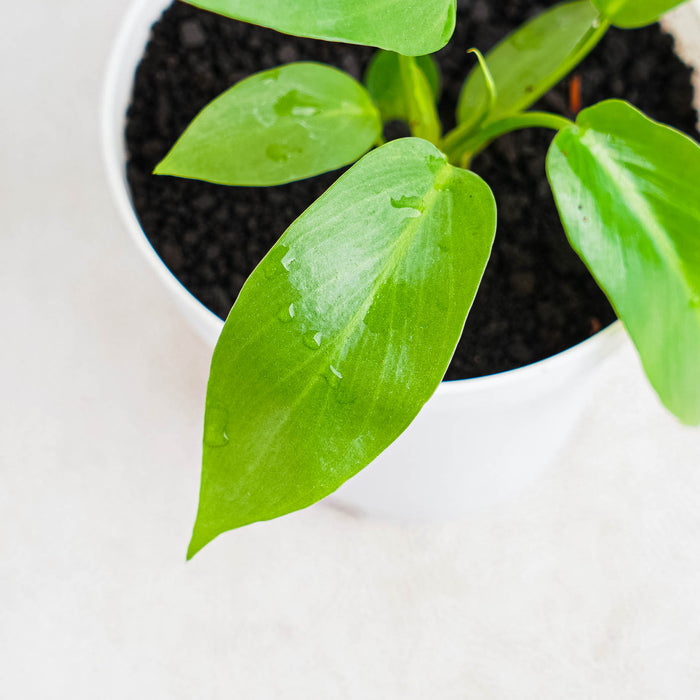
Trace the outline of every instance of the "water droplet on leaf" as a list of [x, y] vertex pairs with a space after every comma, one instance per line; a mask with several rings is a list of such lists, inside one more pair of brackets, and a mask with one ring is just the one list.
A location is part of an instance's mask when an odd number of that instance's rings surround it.
[[301, 117], [306, 117], [313, 116], [319, 112], [318, 108], [306, 106], [294, 106], [291, 111], [292, 116]]
[[228, 444], [229, 438], [227, 433], [228, 413], [226, 409], [219, 407], [208, 407], [206, 413], [204, 431], [204, 444], [209, 447], [222, 447]]
[[428, 167], [433, 174], [433, 175], [437, 175], [442, 172], [445, 167], [447, 163], [446, 157], [432, 155], [427, 157], [427, 163]]
[[322, 375], [326, 381], [327, 381], [331, 388], [336, 389], [340, 386], [341, 380], [343, 379], [342, 375], [333, 365], [329, 365], [328, 369]]
[[407, 217], [414, 218], [418, 217], [424, 212], [424, 206], [422, 198], [416, 195], [417, 196], [404, 196], [397, 198], [391, 198], [391, 206], [397, 209], [403, 209]]
[[274, 162], [281, 163], [288, 161], [292, 156], [303, 152], [301, 148], [280, 144], [270, 144], [266, 149], [266, 157]]
[[343, 405], [349, 405], [355, 402], [356, 398], [355, 394], [352, 393], [349, 386], [345, 383], [339, 382], [339, 383], [336, 389], [333, 393], [333, 397], [338, 404]]
[[278, 314], [278, 319], [284, 323], [290, 322], [294, 319], [296, 311], [293, 302], [287, 306], [283, 306], [280, 310]]
[[297, 90], [291, 90], [277, 100], [274, 106], [275, 113], [281, 117], [309, 117], [318, 114], [321, 110], [321, 105], [316, 99]]
[[319, 331], [312, 330], [307, 332], [303, 337], [304, 344], [308, 347], [312, 349], [318, 349], [321, 345], [322, 337], [322, 333]]

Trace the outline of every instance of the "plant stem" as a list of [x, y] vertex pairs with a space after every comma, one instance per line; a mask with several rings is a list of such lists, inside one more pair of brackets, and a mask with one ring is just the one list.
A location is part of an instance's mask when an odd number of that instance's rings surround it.
[[459, 127], [453, 130], [443, 141], [441, 146], [451, 163], [466, 166], [471, 159], [492, 142], [496, 138], [510, 132], [526, 128], [538, 127], [559, 130], [575, 124], [565, 117], [553, 113], [532, 111], [520, 113], [491, 123], [475, 133], [470, 131], [460, 133]]

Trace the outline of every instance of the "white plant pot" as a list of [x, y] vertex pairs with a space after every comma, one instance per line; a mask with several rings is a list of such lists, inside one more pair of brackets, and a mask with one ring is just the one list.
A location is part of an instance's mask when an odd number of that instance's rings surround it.
[[[409, 521], [455, 517], [484, 509], [516, 497], [562, 454], [587, 402], [592, 376], [605, 358], [623, 346], [626, 337], [618, 321], [612, 326], [565, 352], [529, 366], [483, 378], [443, 382], [405, 433], [365, 470], [341, 487], [331, 498], [352, 509]], [[223, 322], [188, 292], [161, 261], [143, 232], [131, 203], [126, 181], [124, 134], [126, 109], [129, 103], [135, 69], [141, 59], [151, 26], [171, 0], [135, 0], [123, 22], [112, 53], [104, 87], [102, 121], [103, 147], [112, 194], [129, 233], [188, 321], [213, 349]]]

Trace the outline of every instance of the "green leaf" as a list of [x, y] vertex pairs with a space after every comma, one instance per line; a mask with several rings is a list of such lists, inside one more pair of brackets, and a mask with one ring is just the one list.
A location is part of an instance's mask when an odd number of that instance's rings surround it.
[[188, 557], [224, 531], [305, 508], [329, 494], [374, 459], [407, 427], [438, 385], [450, 361], [490, 253], [495, 229], [495, 204], [490, 189], [476, 174], [452, 167], [435, 147], [423, 140], [410, 138], [393, 141], [367, 154], [291, 225], [247, 281], [227, 320], [214, 353], [206, 401], [203, 467], [200, 505]]
[[656, 21], [665, 13], [678, 5], [682, 4], [687, 0], [592, 0], [594, 5], [598, 8], [602, 16], [616, 26], [623, 28], [634, 28], [650, 24]]
[[562, 130], [554, 139], [547, 158], [547, 171], [569, 240], [610, 299], [639, 352], [645, 371], [664, 404], [685, 423], [700, 424], [700, 166], [700, 146], [685, 135], [651, 120], [625, 102], [607, 101], [581, 112], [575, 126]]
[[[527, 108], [569, 72], [595, 44], [604, 31], [604, 27], [596, 27], [597, 12], [589, 0], [577, 0], [558, 5], [532, 19], [507, 37], [485, 55], [485, 60], [496, 84], [497, 98], [484, 123], [502, 119]], [[489, 95], [483, 71], [477, 64], [471, 71], [461, 92], [457, 112], [458, 122], [476, 126], [483, 116], [489, 101]]]
[[344, 72], [322, 64], [299, 62], [256, 74], [238, 83], [207, 105], [188, 127], [172, 149], [155, 169], [155, 173], [204, 180], [220, 184], [260, 186], [275, 185], [302, 179], [344, 166], [355, 161], [375, 143], [381, 133], [381, 118], [365, 87]]
[[185, 0], [190, 4], [228, 17], [271, 28], [284, 33], [318, 39], [374, 46], [408, 55], [421, 55], [434, 52], [446, 45], [454, 30], [456, 14], [456, 0], [325, 0], [321, 2], [317, 0]]
[[[400, 72], [399, 57], [395, 52], [380, 50], [374, 56], [368, 67], [365, 78], [365, 83], [385, 122], [396, 120], [408, 121], [409, 114]], [[438, 101], [441, 89], [441, 78], [438, 66], [430, 55], [416, 57], [416, 63], [424, 75], [430, 88], [434, 104]]]

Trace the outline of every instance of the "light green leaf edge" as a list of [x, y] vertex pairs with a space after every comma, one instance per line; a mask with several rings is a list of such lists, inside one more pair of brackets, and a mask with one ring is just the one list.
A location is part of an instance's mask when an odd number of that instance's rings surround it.
[[410, 423], [439, 384], [450, 361], [490, 253], [496, 226], [495, 202], [488, 186], [476, 174], [452, 167], [435, 147], [421, 139], [409, 138], [391, 142], [367, 154], [291, 225], [246, 283], [227, 320], [214, 353], [206, 401], [202, 479], [200, 504], [188, 558], [224, 531], [307, 507], [332, 492], [382, 452]]
[[700, 424], [700, 146], [686, 135], [650, 119], [627, 103], [611, 99], [581, 112], [576, 125], [563, 130], [554, 138], [547, 157], [547, 171], [559, 212], [569, 240], [612, 303], [638, 351], [647, 376], [663, 403], [683, 422], [694, 425]]
[[456, 0], [324, 0], [323, 4], [314, 0], [184, 0], [191, 5], [235, 19], [270, 28], [288, 34], [317, 39], [372, 46], [414, 56], [432, 53], [446, 45], [453, 33], [456, 19]]
[[367, 90], [349, 75], [333, 67], [311, 62], [297, 62], [255, 74], [241, 81], [210, 102], [194, 119], [170, 151], [154, 170], [155, 174], [179, 176], [227, 185], [250, 186], [271, 186], [311, 177], [352, 163], [365, 153], [381, 136], [381, 117]]
[[658, 20], [663, 14], [687, 1], [688, 0], [592, 0], [602, 15], [614, 25], [620, 28], [636, 28], [650, 24]]

